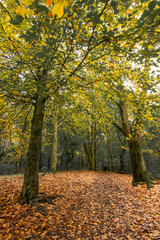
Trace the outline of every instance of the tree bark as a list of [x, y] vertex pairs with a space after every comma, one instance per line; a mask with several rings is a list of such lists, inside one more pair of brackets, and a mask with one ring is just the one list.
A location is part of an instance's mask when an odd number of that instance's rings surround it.
[[130, 141], [128, 141], [129, 148], [130, 154], [131, 163], [133, 179], [132, 185], [136, 186], [141, 182], [146, 182], [148, 188], [152, 184], [151, 179], [151, 177], [146, 168], [141, 147], [141, 143], [139, 139], [133, 139]]
[[120, 163], [120, 172], [123, 173], [125, 172], [125, 168], [124, 159], [124, 155], [126, 151], [124, 148], [122, 148], [121, 153], [119, 157]]
[[57, 139], [58, 128], [57, 119], [55, 123], [54, 122], [53, 133], [53, 138], [52, 151], [51, 166], [51, 172], [54, 172], [55, 173], [57, 169], [57, 152], [58, 138]]
[[84, 151], [86, 160], [88, 164], [88, 170], [95, 170], [95, 165], [94, 158], [92, 156], [91, 152], [91, 148], [90, 143], [88, 146], [85, 142], [84, 144]]
[[23, 185], [19, 201], [22, 204], [27, 203], [32, 199], [38, 197], [39, 185], [39, 178], [38, 174], [39, 166], [39, 162], [41, 147], [41, 142], [42, 130], [44, 114], [45, 106], [45, 99], [39, 95], [38, 95], [36, 100], [35, 105], [32, 122], [31, 131], [31, 135], [28, 152], [27, 155], [27, 159], [25, 168], [24, 179]]
[[155, 146], [155, 149], [159, 156], [160, 158], [160, 142], [157, 142]]
[[108, 166], [110, 170], [114, 172], [114, 159], [112, 149], [112, 140], [110, 136], [108, 142], [109, 143], [108, 146], [109, 147], [108, 150]]
[[85, 158], [83, 149], [81, 149], [80, 154], [80, 169], [84, 169], [85, 163], [84, 162]]
[[96, 170], [95, 151], [95, 125], [94, 120], [92, 115], [91, 123], [91, 127], [90, 140], [91, 138], [90, 147], [90, 167], [91, 169], [89, 170]]
[[117, 131], [117, 134], [119, 141], [121, 145], [121, 152], [119, 157], [120, 163], [120, 172], [123, 173], [125, 172], [125, 168], [124, 157], [126, 150], [125, 145], [126, 147], [126, 139], [122, 140], [121, 139]]
[[127, 109], [124, 103], [125, 102], [120, 102], [119, 105], [121, 116], [123, 130], [124, 134], [127, 139], [129, 150], [131, 163], [133, 179], [132, 183], [135, 187], [136, 186], [141, 182], [145, 182], [148, 188], [150, 188], [152, 185], [152, 178], [148, 172], [146, 168], [145, 164], [141, 147], [141, 136], [135, 132], [132, 132], [129, 122], [128, 117]]

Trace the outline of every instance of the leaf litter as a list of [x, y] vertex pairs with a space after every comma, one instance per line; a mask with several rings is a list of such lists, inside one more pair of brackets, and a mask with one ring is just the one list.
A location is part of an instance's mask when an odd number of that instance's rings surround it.
[[47, 239], [50, 240], [55, 239], [66, 240], [100, 240], [129, 240], [133, 239], [146, 240], [156, 240], [160, 239], [160, 185], [156, 184], [152, 189], [148, 190], [144, 184], [137, 187], [132, 187], [132, 177], [126, 174], [110, 173], [87, 171], [65, 171], [52, 174], [40, 175], [39, 197], [28, 204], [21, 205], [17, 203], [20, 193], [23, 181], [23, 176], [12, 176], [0, 177], [0, 240], [22, 240], [26, 239], [37, 240]]

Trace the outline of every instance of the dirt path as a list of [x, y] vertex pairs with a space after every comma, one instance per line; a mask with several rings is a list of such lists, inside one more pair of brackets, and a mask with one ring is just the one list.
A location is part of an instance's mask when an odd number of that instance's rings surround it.
[[77, 240], [90, 239], [106, 239], [110, 240], [115, 239], [135, 239], [151, 239], [156, 240], [160, 239], [160, 185], [156, 185], [153, 189], [149, 190], [143, 185], [136, 188], [131, 185], [132, 178], [130, 176], [112, 173], [81, 171], [83, 172], [76, 171], [74, 172], [60, 172], [55, 175], [49, 174], [40, 177], [40, 194], [41, 198], [34, 201], [29, 205], [20, 205], [16, 203], [22, 185], [23, 177], [21, 176], [11, 178], [9, 177], [4, 178], [0, 177], [0, 193], [1, 197], [0, 208], [0, 226], [0, 239], [15, 239], [19, 240], [26, 239], [34, 239], [38, 240], [45, 239]]

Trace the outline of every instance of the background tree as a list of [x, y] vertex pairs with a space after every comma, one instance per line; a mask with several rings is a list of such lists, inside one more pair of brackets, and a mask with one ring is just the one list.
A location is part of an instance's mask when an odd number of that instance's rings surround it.
[[[153, 121], [153, 117], [150, 106], [146, 104], [148, 102], [150, 103], [156, 99], [158, 92], [157, 93], [156, 83], [158, 80], [155, 76], [154, 80], [153, 77], [148, 74], [148, 69], [144, 68], [143, 70], [133, 68], [127, 64], [131, 71], [126, 70], [127, 66], [123, 68], [123, 62], [120, 63], [118, 68], [118, 62], [113, 62], [109, 77], [110, 78], [108, 81], [108, 75], [106, 81], [110, 82], [110, 87], [112, 90], [111, 92], [110, 90], [111, 98], [118, 107], [120, 111], [122, 124], [122, 128], [118, 123], [116, 119], [111, 122], [123, 133], [125, 137], [128, 142], [129, 148], [132, 167], [133, 181], [134, 186], [139, 182], [143, 181], [147, 182], [149, 188], [151, 181], [150, 176], [147, 171], [145, 165], [141, 148], [141, 143], [142, 138], [146, 135], [145, 131], [146, 131], [148, 123]], [[113, 90], [116, 95], [113, 95]]]

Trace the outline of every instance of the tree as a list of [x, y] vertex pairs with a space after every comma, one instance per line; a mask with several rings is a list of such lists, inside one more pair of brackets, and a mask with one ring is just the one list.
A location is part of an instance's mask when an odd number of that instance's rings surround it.
[[[128, 116], [127, 109], [124, 102], [120, 101], [118, 104], [120, 110], [122, 123], [123, 132], [127, 140], [130, 154], [130, 158], [132, 167], [133, 181], [133, 185], [138, 186], [136, 185], [140, 182], [146, 182], [148, 187], [150, 187], [151, 183], [151, 179], [150, 175], [147, 170], [145, 164], [141, 147], [141, 140], [143, 136], [137, 131], [130, 126]], [[140, 127], [140, 126], [137, 121], [136, 123], [136, 127]]]
[[[96, 37], [96, 27], [108, 4], [103, 4], [101, 8], [97, 11], [97, 7], [90, 5], [86, 6], [88, 2], [78, 2], [79, 5], [73, 4], [63, 12], [63, 5], [68, 5], [67, 1], [60, 2], [55, 2], [54, 7], [50, 1], [45, 3], [34, 1], [27, 1], [20, 2], [7, 1], [6, 4], [1, 1], [1, 15], [4, 14], [4, 20], [1, 21], [2, 38], [1, 45], [3, 49], [1, 53], [3, 57], [3, 62], [1, 65], [1, 76], [3, 80], [1, 89], [6, 93], [6, 96], [11, 96], [21, 101], [28, 102], [34, 106], [33, 116], [31, 130], [31, 136], [28, 151], [24, 177], [24, 181], [20, 198], [20, 203], [25, 203], [38, 196], [38, 172], [41, 144], [41, 139], [43, 122], [45, 111], [45, 107], [47, 100], [57, 92], [62, 86], [66, 86], [68, 82], [78, 71], [84, 64], [89, 53], [100, 44], [104, 41], [103, 37]], [[89, 35], [85, 24], [90, 24], [90, 33]], [[49, 11], [52, 7], [52, 13]], [[11, 78], [14, 84], [11, 84]], [[16, 9], [17, 14], [14, 13]], [[83, 23], [81, 19], [83, 17]]]
[[[147, 128], [148, 124], [153, 122], [154, 120], [151, 109], [151, 103], [153, 105], [158, 96], [157, 87], [158, 79], [155, 75], [154, 77], [149, 74], [149, 69], [145, 66], [141, 66], [141, 68], [131, 67], [127, 62], [126, 67], [123, 62], [116, 62], [116, 61], [112, 63], [112, 69], [109, 76], [110, 79], [106, 79], [110, 86], [111, 91], [108, 91], [113, 102], [117, 105], [120, 112], [121, 126], [116, 119], [111, 119], [109, 116], [108, 118], [117, 129], [121, 131], [124, 135], [128, 144], [132, 169], [133, 179], [133, 185], [136, 185], [140, 182], [146, 182], [147, 186], [150, 187], [152, 183], [152, 178], [148, 172], [146, 168], [143, 156], [141, 145], [141, 140], [144, 139], [147, 132]], [[129, 67], [130, 71], [127, 70]], [[115, 96], [113, 93], [114, 90]]]

